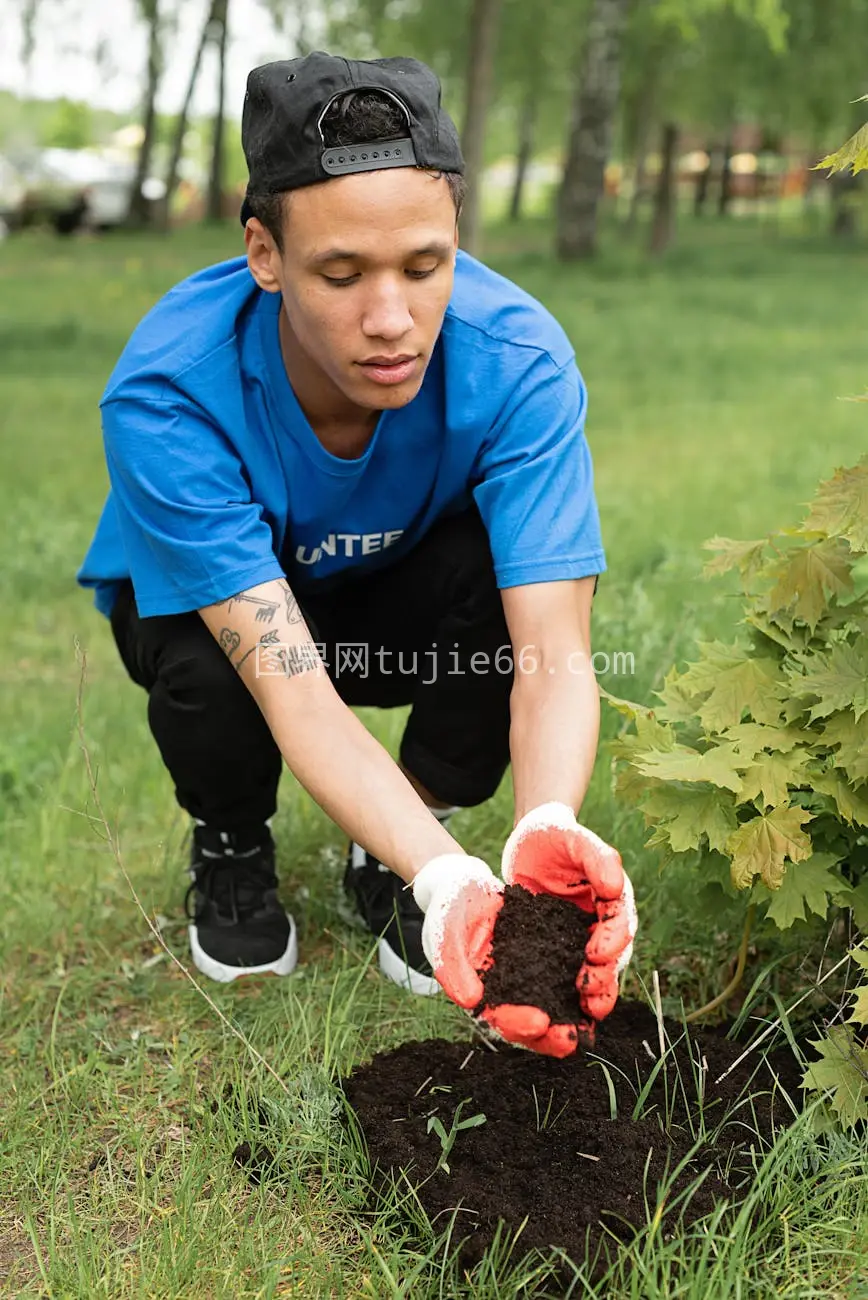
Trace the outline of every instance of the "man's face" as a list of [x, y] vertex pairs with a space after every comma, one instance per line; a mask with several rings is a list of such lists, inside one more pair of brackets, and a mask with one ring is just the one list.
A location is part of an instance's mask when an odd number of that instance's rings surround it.
[[246, 238], [251, 269], [261, 287], [280, 292], [290, 330], [288, 366], [302, 362], [308, 378], [316, 377], [359, 408], [375, 410], [403, 407], [419, 391], [452, 290], [458, 237], [455, 207], [446, 180], [413, 168], [394, 168], [338, 178], [291, 193], [284, 228], [284, 254], [280, 254], [257, 221], [249, 221]]

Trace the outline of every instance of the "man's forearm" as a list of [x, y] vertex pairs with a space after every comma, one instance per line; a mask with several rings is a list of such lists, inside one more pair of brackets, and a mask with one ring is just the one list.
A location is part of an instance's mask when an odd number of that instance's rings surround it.
[[546, 664], [534, 673], [517, 673], [511, 697], [510, 745], [515, 804], [515, 822], [536, 806], [552, 801], [562, 802], [578, 813], [589, 785], [597, 751], [600, 717], [599, 693], [595, 676], [589, 662], [580, 673], [567, 671], [563, 664], [550, 675]]
[[450, 834], [433, 816], [392, 758], [341, 699], [330, 681], [290, 589], [283, 580], [262, 584], [199, 612], [254, 697], [290, 770], [315, 800], [346, 833], [409, 883], [427, 862], [440, 854], [464, 852]]

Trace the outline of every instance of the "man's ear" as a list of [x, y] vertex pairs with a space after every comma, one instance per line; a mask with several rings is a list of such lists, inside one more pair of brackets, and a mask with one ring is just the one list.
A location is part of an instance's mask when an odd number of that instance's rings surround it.
[[252, 217], [247, 220], [244, 235], [249, 269], [258, 286], [265, 291], [271, 293], [280, 292], [281, 285], [277, 271], [280, 261], [280, 256], [272, 236], [258, 218]]

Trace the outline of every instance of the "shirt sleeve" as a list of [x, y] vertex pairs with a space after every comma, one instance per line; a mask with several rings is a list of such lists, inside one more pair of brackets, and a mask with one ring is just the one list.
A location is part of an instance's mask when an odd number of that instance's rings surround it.
[[503, 588], [531, 583], [586, 577], [605, 572], [606, 565], [593, 482], [592, 458], [584, 433], [587, 399], [586, 387], [573, 361], [559, 369], [546, 354], [536, 361], [513, 392], [477, 459], [477, 482], [472, 492], [488, 531], [498, 587]]
[[102, 416], [106, 458], [122, 541], [139, 609], [143, 617], [188, 612], [226, 598], [259, 583], [283, 576], [271, 533], [260, 506], [252, 501], [242, 462], [223, 432], [182, 400], [127, 396], [103, 403]]

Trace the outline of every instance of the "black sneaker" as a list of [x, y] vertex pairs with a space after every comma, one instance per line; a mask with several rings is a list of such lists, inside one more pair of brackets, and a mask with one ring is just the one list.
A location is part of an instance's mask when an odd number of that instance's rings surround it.
[[208, 826], [194, 825], [190, 872], [192, 880], [185, 899], [185, 909], [190, 920], [189, 937], [194, 964], [203, 974], [219, 982], [229, 982], [243, 975], [269, 973], [288, 976], [297, 963], [297, 939], [295, 923], [277, 899], [273, 839], [266, 824], [248, 832], [220, 832]]
[[379, 964], [381, 971], [398, 985], [416, 994], [431, 995], [440, 991], [440, 987], [424, 954], [421, 938], [424, 915], [416, 903], [411, 892], [400, 878], [357, 844], [351, 843], [348, 855], [344, 881], [345, 888], [367, 928], [379, 938]]

